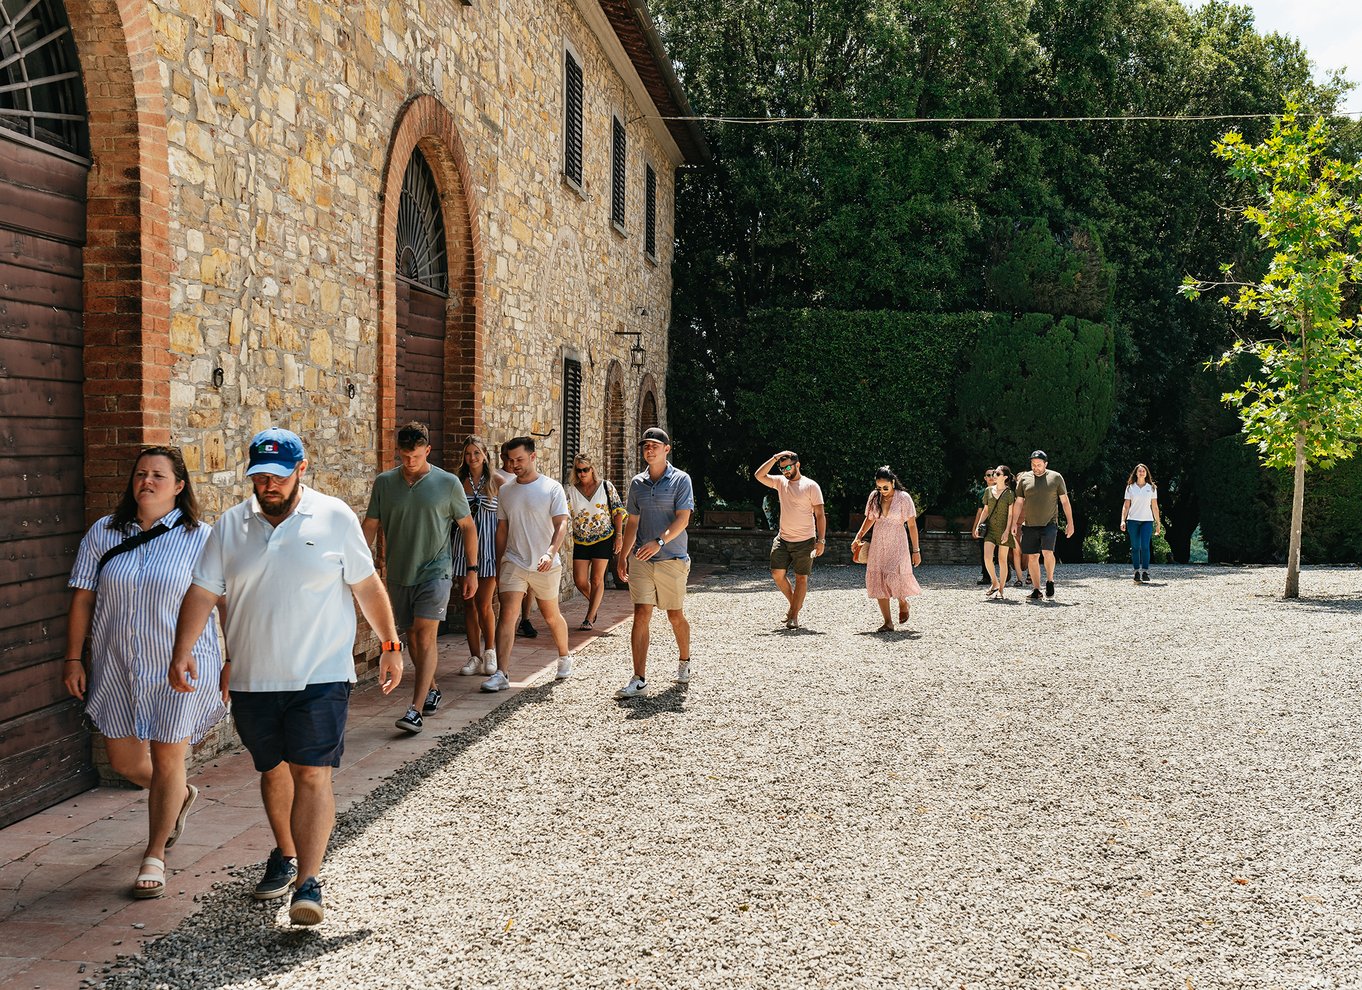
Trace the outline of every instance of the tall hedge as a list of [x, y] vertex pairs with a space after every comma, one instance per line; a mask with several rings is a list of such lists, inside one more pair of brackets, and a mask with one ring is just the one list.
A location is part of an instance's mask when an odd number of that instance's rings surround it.
[[1029, 313], [1018, 316], [992, 314], [987, 326], [967, 352], [964, 372], [958, 382], [955, 423], [961, 453], [972, 466], [1007, 461], [1018, 471], [1027, 467], [1026, 457], [1033, 448], [1046, 449], [1056, 469], [1072, 478], [1095, 461], [1112, 420], [1115, 401], [1115, 365], [1113, 333], [1106, 325], [1072, 317]]
[[799, 310], [766, 309], [754, 312], [746, 322], [741, 354], [745, 375], [731, 402], [735, 434], [720, 441], [748, 448], [752, 465], [782, 447], [797, 450], [810, 476], [819, 481], [829, 502], [854, 507], [871, 487], [874, 468], [888, 462], [912, 490], [924, 493], [930, 502], [940, 495], [947, 478], [947, 431], [954, 384], [961, 356], [992, 319], [991, 313], [932, 314], [889, 311]]
[[[1290, 471], [1262, 469], [1253, 447], [1245, 443], [1241, 434], [1215, 440], [1197, 467], [1201, 493], [1200, 529], [1211, 561], [1238, 563], [1277, 563], [1285, 559], [1290, 514], [1291, 482]], [[1355, 457], [1328, 470], [1310, 471], [1306, 487], [1302, 539], [1302, 560], [1314, 564], [1362, 562], [1362, 462]]]
[[986, 282], [990, 297], [996, 307], [1006, 311], [1044, 313], [1057, 316], [1071, 315], [1093, 320], [1104, 320], [1112, 301], [1115, 275], [1113, 266], [1107, 262], [1099, 237], [1090, 227], [1074, 227], [1056, 235], [1044, 219], [1028, 218], [1005, 227], [994, 240]]

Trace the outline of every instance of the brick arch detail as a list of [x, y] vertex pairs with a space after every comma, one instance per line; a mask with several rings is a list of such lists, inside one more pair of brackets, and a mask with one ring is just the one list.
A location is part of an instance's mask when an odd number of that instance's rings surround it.
[[618, 487], [627, 482], [632, 466], [627, 447], [628, 442], [623, 368], [617, 360], [611, 360], [607, 369], [604, 394], [603, 411], [604, 416], [602, 444], [606, 475]]
[[94, 0], [67, 4], [87, 101], [92, 163], [87, 182], [87, 242], [83, 252], [85, 466], [86, 516], [93, 519], [112, 509], [122, 491], [133, 454], [143, 445], [169, 442], [171, 433], [169, 390], [171, 376], [169, 278], [172, 266], [169, 238], [170, 193], [165, 104], [148, 4], [143, 0]]
[[436, 97], [425, 94], [411, 97], [398, 112], [383, 175], [376, 260], [379, 322], [377, 376], [377, 466], [381, 471], [395, 462], [397, 336], [396, 275], [397, 223], [402, 184], [413, 150], [419, 148], [431, 169], [440, 192], [449, 270], [449, 304], [446, 317], [445, 366], [445, 449], [454, 451], [468, 434], [481, 432], [484, 346], [482, 297], [484, 248], [478, 219], [479, 214], [466, 153], [453, 116]]
[[[656, 380], [651, 372], [644, 375], [640, 383], [637, 404], [635, 410], [635, 440], [641, 438], [644, 430], [651, 426], [664, 426], [662, 419], [661, 408], [658, 401]], [[645, 467], [640, 447], [637, 451], [637, 470], [642, 471]], [[647, 415], [649, 400], [651, 400], [653, 416], [651, 422]]]

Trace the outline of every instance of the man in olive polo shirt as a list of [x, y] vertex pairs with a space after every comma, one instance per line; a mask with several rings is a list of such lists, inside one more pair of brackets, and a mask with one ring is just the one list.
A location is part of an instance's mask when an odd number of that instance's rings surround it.
[[1055, 549], [1058, 531], [1059, 511], [1062, 504], [1066, 521], [1066, 537], [1073, 537], [1075, 530], [1074, 517], [1063, 476], [1057, 472], [1048, 470], [1048, 455], [1041, 449], [1031, 453], [1031, 471], [1021, 473], [1016, 480], [1016, 517], [1015, 532], [1020, 536], [1024, 565], [1029, 570], [1033, 587], [1030, 600], [1041, 599], [1039, 563], [1036, 554], [1043, 556], [1046, 574], [1044, 598], [1054, 598]]
[[442, 697], [436, 682], [438, 625], [446, 615], [452, 585], [451, 524], [459, 525], [469, 568], [462, 582], [462, 596], [466, 601], [477, 595], [479, 547], [476, 529], [462, 483], [457, 476], [429, 463], [431, 448], [426, 425], [412, 421], [397, 432], [400, 465], [376, 476], [363, 525], [364, 538], [372, 545], [381, 526], [384, 536], [387, 587], [398, 629], [408, 631], [408, 643], [415, 669], [412, 702], [396, 726], [412, 734], [422, 731], [424, 717], [436, 713]]

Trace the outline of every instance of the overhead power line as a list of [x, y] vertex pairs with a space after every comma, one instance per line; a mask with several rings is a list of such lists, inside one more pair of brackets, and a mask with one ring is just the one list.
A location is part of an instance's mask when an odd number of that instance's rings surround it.
[[[1280, 117], [1281, 113], [1252, 113], [1248, 114], [1185, 115], [1070, 116], [1047, 117], [760, 117], [722, 116], [705, 115], [683, 116], [643, 115], [634, 119], [654, 119], [666, 122], [688, 122], [745, 125], [761, 125], [803, 123], [865, 124], [882, 125], [943, 124], [996, 124], [1105, 122], [1122, 123], [1145, 122], [1205, 122], [1268, 119]], [[1362, 117], [1362, 111], [1350, 110], [1326, 114], [1308, 113], [1296, 113], [1297, 117]]]

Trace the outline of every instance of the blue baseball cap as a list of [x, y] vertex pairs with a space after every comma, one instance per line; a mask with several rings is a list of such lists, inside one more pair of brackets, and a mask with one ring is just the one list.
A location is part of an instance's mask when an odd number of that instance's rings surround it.
[[249, 465], [246, 475], [267, 473], [282, 477], [288, 477], [305, 458], [302, 441], [295, 433], [276, 427], [271, 427], [255, 435], [249, 445]]

